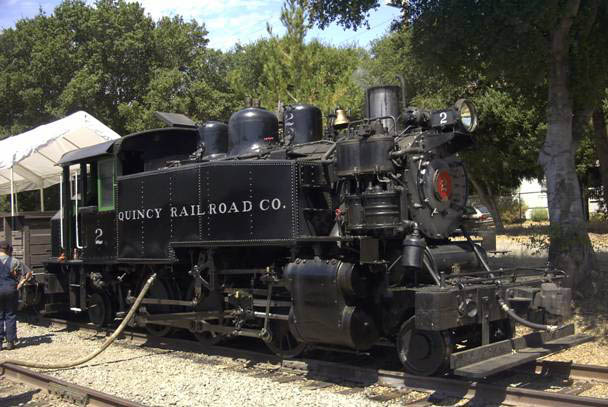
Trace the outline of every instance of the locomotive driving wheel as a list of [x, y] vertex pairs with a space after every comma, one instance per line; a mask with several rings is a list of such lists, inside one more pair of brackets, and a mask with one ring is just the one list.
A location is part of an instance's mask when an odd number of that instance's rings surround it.
[[[192, 333], [198, 341], [204, 345], [217, 345], [222, 343], [226, 338], [226, 336], [220, 333], [210, 331], [206, 331], [200, 332], [192, 331]], [[210, 322], [210, 324], [217, 324], [217, 322]]]
[[410, 317], [402, 326], [397, 337], [397, 350], [399, 358], [404, 367], [407, 372], [415, 375], [426, 376], [444, 372], [449, 366], [449, 361], [452, 350], [452, 342], [449, 335], [445, 332], [419, 330], [415, 328], [415, 317]]
[[[195, 338], [204, 345], [217, 345], [221, 343], [227, 339], [227, 336], [221, 333], [206, 330], [201, 332], [201, 331], [190, 330]], [[194, 283], [191, 283], [188, 289], [187, 294], [187, 300], [194, 300]], [[202, 286], [201, 298], [198, 303], [202, 302], [205, 297], [208, 296], [208, 289]], [[207, 323], [213, 325], [221, 324], [221, 320], [208, 320]]]
[[[156, 280], [154, 284], [150, 288], [145, 298], [164, 299], [172, 299], [170, 284], [169, 282], [161, 278]], [[167, 336], [172, 330], [171, 326], [152, 324], [146, 324], [146, 329], [149, 334], [153, 336], [160, 337]], [[146, 309], [149, 314], [163, 314], [172, 312], [172, 306], [164, 305], [146, 304]]]
[[111, 307], [109, 298], [104, 293], [98, 292], [94, 292], [88, 299], [87, 310], [90, 322], [97, 327], [101, 327], [108, 323], [110, 318], [111, 312]]
[[274, 319], [269, 321], [269, 329], [271, 336], [270, 342], [266, 342], [267, 347], [274, 353], [283, 358], [294, 358], [300, 355], [306, 350], [307, 346], [306, 344], [298, 341], [290, 331], [288, 321]]

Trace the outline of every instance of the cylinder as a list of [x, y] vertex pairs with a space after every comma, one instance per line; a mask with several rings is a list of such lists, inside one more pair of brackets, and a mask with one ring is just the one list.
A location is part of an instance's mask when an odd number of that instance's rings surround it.
[[203, 126], [199, 128], [199, 132], [202, 143], [205, 145], [205, 152], [204, 154], [205, 158], [212, 158], [228, 153], [228, 127], [225, 123], [217, 121], [210, 121], [203, 124]]
[[378, 229], [399, 227], [400, 223], [400, 197], [398, 191], [386, 191], [378, 189], [368, 189], [362, 194], [366, 229]]
[[347, 209], [346, 214], [346, 226], [348, 230], [352, 231], [361, 230], [365, 228], [364, 213], [363, 209], [360, 195], [346, 195], [345, 201]]
[[422, 258], [424, 251], [426, 247], [426, 243], [424, 239], [417, 230], [410, 234], [404, 239], [402, 244], [403, 250], [401, 261], [401, 265], [405, 267], [409, 267], [417, 269], [422, 269]]
[[441, 245], [429, 248], [429, 250], [433, 258], [438, 271], [443, 271], [450, 274], [455, 266], [462, 270], [477, 270], [480, 266], [477, 256], [470, 246], [469, 242], [454, 242], [449, 244]]
[[230, 117], [228, 125], [228, 155], [232, 156], [256, 152], [278, 139], [278, 119], [274, 114], [264, 109], [258, 108], [247, 108], [235, 113]]
[[283, 125], [285, 141], [285, 145], [300, 144], [316, 141], [321, 139], [322, 135], [322, 114], [320, 109], [314, 105], [302, 104], [285, 106], [283, 118]]
[[[399, 86], [394, 86], [387, 85], [383, 86], [370, 87], [366, 91], [366, 101], [365, 112], [368, 118], [387, 116], [393, 116], [396, 120], [401, 114], [401, 101], [400, 103], [401, 89]], [[388, 129], [389, 132], [398, 131], [391, 119], [383, 119], [382, 122], [383, 126]]]
[[393, 170], [393, 165], [390, 156], [390, 152], [394, 146], [394, 138], [390, 136], [380, 135], [375, 135], [361, 140], [360, 153], [360, 173], [370, 173], [387, 172]]
[[351, 177], [360, 173], [361, 163], [361, 142], [359, 138], [351, 138], [339, 141], [336, 143], [336, 174], [340, 177]]

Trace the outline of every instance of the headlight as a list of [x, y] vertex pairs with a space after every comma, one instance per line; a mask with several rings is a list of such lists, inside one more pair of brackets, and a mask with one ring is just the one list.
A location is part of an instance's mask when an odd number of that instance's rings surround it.
[[478, 122], [476, 111], [474, 105], [471, 101], [464, 99], [459, 99], [454, 106], [459, 116], [458, 121], [462, 129], [468, 132], [472, 132], [476, 129]]

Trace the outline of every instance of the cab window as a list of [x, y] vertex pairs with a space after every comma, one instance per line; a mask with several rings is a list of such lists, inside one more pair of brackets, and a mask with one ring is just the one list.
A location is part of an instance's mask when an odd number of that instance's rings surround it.
[[107, 159], [105, 160], [98, 161], [97, 166], [98, 208], [101, 211], [114, 210], [114, 164], [113, 159]]

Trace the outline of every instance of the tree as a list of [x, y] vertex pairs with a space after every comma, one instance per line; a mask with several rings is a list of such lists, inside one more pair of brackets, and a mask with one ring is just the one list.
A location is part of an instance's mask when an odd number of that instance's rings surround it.
[[316, 22], [322, 30], [335, 20], [341, 25], [349, 29], [355, 30], [361, 26], [368, 26], [367, 19], [371, 10], [375, 10], [379, 5], [377, 0], [358, 0], [354, 1], [342, 0], [308, 0], [307, 5], [309, 12], [309, 17], [311, 22]]
[[229, 67], [225, 56], [219, 51], [205, 49], [187, 66], [178, 67], [156, 68], [141, 100], [121, 104], [118, 108], [120, 113], [126, 120], [126, 129], [131, 132], [158, 126], [158, 119], [154, 116], [155, 111], [176, 112], [183, 113], [197, 122], [202, 123], [208, 120], [227, 120], [232, 112], [236, 110], [239, 103], [239, 99], [232, 90], [227, 79]]
[[[550, 261], [556, 266], [567, 271], [570, 285], [583, 281], [583, 276], [593, 267], [593, 251], [587, 234], [579, 185], [575, 171], [574, 156], [577, 139], [573, 135], [573, 122], [582, 123], [599, 103], [598, 92], [586, 92], [595, 89], [605, 90], [605, 76], [600, 73], [606, 63], [605, 45], [608, 40], [608, 3], [597, 0], [530, 1], [514, 0], [495, 2], [481, 2], [474, 0], [413, 0], [403, 3], [414, 37], [414, 50], [419, 57], [435, 65], [451, 76], [459, 75], [463, 66], [477, 71], [491, 78], [501, 79], [533, 92], [545, 89], [547, 104], [547, 133], [538, 158], [546, 176], [550, 219]], [[356, 1], [357, 5], [370, 6], [367, 1]]]
[[216, 103], [214, 98], [227, 91], [226, 81], [222, 80], [216, 85], [212, 80], [223, 77], [221, 73], [206, 80], [206, 75], [215, 69], [208, 67], [220, 59], [205, 47], [208, 42], [204, 25], [199, 25], [196, 21], [184, 22], [181, 17], [163, 18], [155, 23], [139, 4], [118, 0], [98, 0], [92, 7], [82, 0], [66, 0], [56, 8], [50, 17], [42, 13], [32, 19], [19, 20], [14, 28], [5, 30], [0, 35], [0, 134], [13, 134], [56, 119], [78, 110], [86, 110], [121, 134], [140, 129], [150, 124], [149, 118], [161, 91], [185, 90], [190, 85], [192, 97], [188, 100], [163, 105], [168, 108], [185, 108], [186, 112], [201, 113], [191, 106], [205, 100], [201, 108], [225, 106], [223, 100]]
[[475, 147], [462, 153], [469, 177], [482, 201], [492, 213], [498, 234], [504, 232], [504, 227], [499, 210], [499, 201], [502, 196], [508, 195], [519, 186], [524, 179], [538, 177], [540, 168], [535, 159], [538, 155], [545, 125], [542, 119], [542, 115], [537, 107], [532, 105], [513, 88], [502, 88], [494, 84], [483, 88], [471, 98], [478, 108], [480, 125], [474, 134]]
[[309, 29], [306, 13], [299, 0], [289, 0], [284, 3], [281, 14], [281, 21], [287, 32], [282, 36], [275, 35], [269, 26], [268, 31], [271, 37], [245, 46], [238, 45], [229, 54], [232, 62], [229, 76], [232, 89], [241, 97], [254, 97], [260, 99], [262, 106], [271, 109], [276, 108], [280, 100], [283, 104], [308, 103], [316, 105], [324, 112], [334, 109], [337, 105], [355, 107], [353, 114], [359, 114], [362, 104], [362, 92], [356, 81], [355, 72], [361, 58], [365, 56], [365, 51], [354, 47], [333, 47], [314, 40], [306, 43], [305, 39]]

